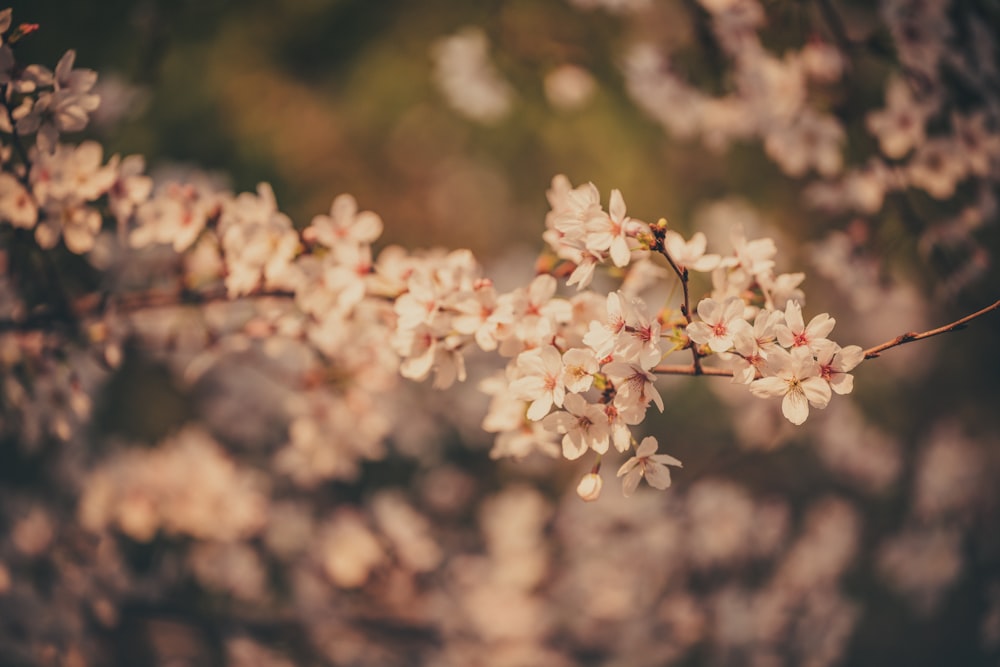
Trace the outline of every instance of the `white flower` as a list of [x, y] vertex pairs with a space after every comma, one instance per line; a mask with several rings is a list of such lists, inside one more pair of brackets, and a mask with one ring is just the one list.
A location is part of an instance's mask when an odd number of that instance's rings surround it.
[[615, 404], [622, 412], [637, 409], [644, 409], [651, 400], [656, 404], [661, 413], [664, 409], [663, 401], [654, 384], [656, 376], [634, 363], [617, 361], [606, 364], [602, 369], [604, 373], [616, 386]]
[[750, 386], [751, 393], [759, 397], [768, 397], [783, 396], [782, 413], [793, 424], [800, 425], [807, 419], [810, 404], [820, 409], [825, 408], [831, 397], [831, 387], [820, 375], [819, 365], [806, 347], [795, 347], [789, 352], [777, 347], [768, 357], [766, 370], [774, 375], [755, 380]]
[[658, 443], [655, 437], [649, 436], [644, 438], [637, 448], [635, 455], [626, 461], [619, 469], [617, 473], [617, 477], [623, 477], [623, 495], [628, 497], [635, 491], [641, 478], [645, 478], [648, 484], [653, 487], [662, 490], [668, 488], [671, 484], [671, 477], [668, 465], [682, 467], [682, 462], [672, 456], [665, 454], [655, 454], [658, 448]]
[[672, 230], [666, 230], [664, 240], [664, 247], [667, 253], [678, 267], [701, 272], [713, 271], [720, 264], [721, 256], [714, 254], [706, 255], [707, 239], [703, 232], [698, 232], [693, 235], [690, 241], [685, 241], [680, 234]]
[[785, 323], [776, 325], [775, 331], [778, 341], [783, 347], [790, 348], [807, 347], [814, 355], [824, 343], [826, 337], [833, 329], [836, 321], [827, 314], [823, 313], [813, 317], [808, 325], [804, 324], [800, 305], [793, 301], [788, 301], [785, 310]]
[[593, 377], [599, 368], [598, 360], [591, 350], [582, 348], [574, 348], [567, 351], [562, 358], [563, 365], [562, 382], [569, 390], [575, 393], [583, 393], [590, 389], [593, 383]]
[[603, 325], [596, 321], [591, 322], [588, 333], [584, 336], [583, 341], [594, 350], [598, 357], [603, 358], [614, 352], [619, 334], [623, 331], [626, 325], [627, 317], [626, 308], [630, 302], [622, 299], [620, 292], [610, 292], [607, 297], [607, 322]]
[[383, 230], [383, 222], [378, 215], [370, 211], [358, 212], [356, 200], [349, 194], [341, 194], [333, 200], [329, 215], [318, 215], [314, 217], [311, 224], [303, 233], [307, 239], [316, 241], [331, 249], [340, 243], [371, 244], [380, 236]]
[[752, 329], [747, 329], [739, 333], [734, 340], [735, 353], [732, 360], [733, 374], [733, 382], [749, 385], [756, 377], [758, 371], [766, 361], [768, 351], [776, 347], [775, 332], [776, 325], [784, 320], [784, 314], [779, 311], [760, 310], [757, 315]]
[[515, 399], [531, 402], [527, 414], [528, 418], [533, 421], [541, 420], [553, 406], [562, 407], [565, 394], [565, 387], [563, 383], [563, 363], [562, 356], [554, 346], [549, 345], [543, 348], [532, 349], [521, 353], [516, 360], [517, 370], [523, 375], [511, 383], [510, 390]]
[[707, 344], [713, 352], [726, 352], [733, 347], [735, 336], [750, 329], [750, 325], [743, 319], [744, 304], [741, 298], [731, 297], [721, 304], [713, 299], [709, 298], [704, 299], [698, 304], [697, 311], [701, 321], [692, 323], [687, 326], [687, 333], [691, 340], [699, 344]]
[[566, 394], [564, 402], [565, 411], [556, 412], [545, 417], [542, 423], [549, 430], [564, 434], [562, 441], [563, 455], [571, 461], [580, 457], [590, 448], [600, 454], [606, 453], [610, 443], [607, 418], [601, 406], [588, 403], [580, 394]]
[[831, 341], [824, 341], [817, 354], [817, 361], [820, 371], [820, 376], [828, 382], [833, 392], [842, 395], [850, 393], [853, 389], [853, 376], [848, 373], [864, 360], [864, 351], [857, 345], [848, 346], [843, 348]]
[[586, 245], [590, 251], [608, 251], [614, 264], [619, 267], [625, 266], [630, 262], [631, 252], [628, 242], [628, 234], [631, 220], [626, 214], [626, 206], [620, 191], [615, 188], [611, 194], [609, 204], [609, 214], [592, 217], [588, 220], [587, 229], [588, 233]]

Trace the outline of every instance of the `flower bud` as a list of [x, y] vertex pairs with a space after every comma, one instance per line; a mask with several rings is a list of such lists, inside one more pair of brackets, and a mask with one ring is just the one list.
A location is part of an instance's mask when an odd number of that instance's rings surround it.
[[603, 481], [599, 474], [591, 472], [583, 476], [578, 485], [576, 491], [579, 497], [583, 500], [588, 502], [596, 500], [599, 498], [603, 485]]

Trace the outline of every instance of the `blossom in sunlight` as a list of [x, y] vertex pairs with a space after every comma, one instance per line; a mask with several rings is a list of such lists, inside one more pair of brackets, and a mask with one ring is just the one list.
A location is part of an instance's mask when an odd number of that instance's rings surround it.
[[750, 385], [751, 393], [759, 397], [782, 397], [782, 413], [793, 424], [800, 425], [807, 419], [810, 405], [822, 409], [828, 404], [831, 396], [831, 387], [820, 375], [820, 366], [806, 347], [793, 347], [790, 352], [778, 347], [768, 357], [766, 367], [767, 376], [753, 381]]
[[563, 434], [562, 444], [564, 457], [571, 460], [579, 459], [589, 448], [600, 454], [606, 453], [610, 443], [610, 435], [606, 415], [599, 405], [589, 403], [579, 394], [570, 393], [566, 395], [564, 402], [565, 410], [552, 413], [543, 419], [543, 426], [548, 429]]
[[631, 255], [628, 241], [630, 232], [634, 233], [634, 226], [631, 218], [626, 215], [626, 206], [620, 191], [616, 189], [611, 192], [609, 204], [609, 215], [594, 217], [588, 221], [588, 233], [587, 248], [594, 251], [608, 251], [614, 264], [619, 267], [626, 266], [629, 262]]
[[864, 352], [860, 346], [853, 345], [842, 348], [837, 344], [831, 341], [825, 340], [818, 346], [817, 359], [820, 369], [820, 374], [830, 385], [833, 392], [842, 395], [850, 393], [853, 389], [853, 376], [848, 373], [864, 360]]
[[785, 323], [778, 323], [775, 327], [775, 331], [778, 342], [784, 347], [789, 348], [805, 347], [815, 354], [827, 341], [826, 336], [835, 326], [835, 320], [825, 313], [820, 314], [812, 318], [806, 326], [801, 313], [801, 307], [796, 301], [788, 301], [785, 310]]
[[378, 215], [370, 211], [358, 211], [357, 203], [353, 196], [348, 194], [342, 194], [333, 199], [329, 215], [318, 215], [314, 217], [311, 224], [302, 234], [308, 240], [314, 240], [329, 248], [335, 248], [339, 243], [371, 244], [382, 234], [383, 222]]
[[735, 354], [731, 356], [730, 362], [734, 372], [733, 379], [734, 383], [750, 384], [761, 370], [766, 361], [768, 351], [777, 346], [775, 331], [777, 324], [784, 321], [784, 316], [782, 312], [761, 309], [757, 314], [752, 329], [748, 328], [740, 332], [734, 339]]
[[707, 344], [713, 352], [726, 352], [733, 347], [735, 337], [750, 329], [750, 325], [743, 319], [744, 304], [741, 298], [731, 297], [722, 303], [710, 298], [703, 299], [698, 305], [697, 311], [701, 321], [693, 322], [687, 326], [686, 331], [693, 342], [700, 344]]
[[622, 477], [623, 493], [626, 497], [631, 495], [636, 489], [640, 480], [644, 478], [649, 485], [660, 490], [668, 488], [671, 484], [669, 465], [682, 467], [682, 462], [669, 454], [656, 454], [658, 443], [654, 436], [646, 436], [635, 450], [635, 455], [626, 461], [618, 470], [617, 476]]
[[681, 235], [673, 230], [666, 230], [664, 237], [664, 247], [667, 253], [677, 266], [683, 270], [685, 268], [699, 272], [711, 271], [719, 265], [721, 258], [718, 254], [705, 254], [707, 239], [704, 233], [696, 232], [689, 241], [685, 241]]
[[530, 350], [521, 353], [517, 359], [517, 369], [523, 375], [511, 383], [510, 391], [516, 399], [531, 402], [527, 414], [528, 418], [534, 421], [542, 419], [553, 406], [562, 407], [565, 394], [565, 386], [562, 378], [564, 370], [562, 357], [557, 349], [551, 345], [543, 348]]

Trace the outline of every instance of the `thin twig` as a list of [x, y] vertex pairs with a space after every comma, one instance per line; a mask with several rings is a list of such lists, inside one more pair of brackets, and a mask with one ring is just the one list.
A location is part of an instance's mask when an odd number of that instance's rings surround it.
[[[665, 257], [670, 266], [680, 281], [682, 287], [683, 297], [682, 313], [687, 324], [691, 324], [692, 322], [689, 293], [689, 276], [687, 268], [680, 268], [665, 248], [665, 240], [666, 224], [664, 219], [652, 228], [655, 241], [654, 249]], [[692, 374], [697, 375], [702, 373], [700, 358], [696, 345], [692, 343], [690, 347], [692, 354]]]
[[[1000, 308], [1000, 299], [992, 304], [978, 311], [944, 326], [920, 333], [910, 332], [902, 334], [890, 340], [870, 348], [864, 351], [864, 359], [871, 359], [879, 357], [883, 351], [911, 342], [921, 340], [942, 334], [963, 329], [971, 321]], [[659, 365], [650, 370], [655, 374], [662, 375], [704, 375], [730, 377], [734, 374], [732, 370], [714, 367], [701, 367], [696, 370], [694, 366], [674, 365]]]
[[652, 373], [660, 375], [700, 375], [730, 377], [734, 376], [732, 370], [708, 366], [699, 366], [697, 371], [693, 365], [688, 366], [672, 365], [660, 365], [651, 369]]
[[864, 359], [870, 359], [878, 357], [884, 351], [907, 343], [932, 337], [941, 334], [963, 329], [967, 323], [992, 311], [1000, 309], [1000, 299], [989, 306], [949, 324], [941, 327], [920, 333], [909, 332], [900, 335], [893, 339], [865, 350]]

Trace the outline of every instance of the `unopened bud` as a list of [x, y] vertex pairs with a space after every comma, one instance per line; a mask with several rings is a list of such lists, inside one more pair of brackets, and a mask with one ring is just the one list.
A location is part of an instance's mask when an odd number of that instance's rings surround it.
[[603, 486], [603, 481], [599, 474], [591, 472], [583, 476], [578, 485], [576, 491], [579, 497], [583, 500], [588, 502], [598, 500]]

